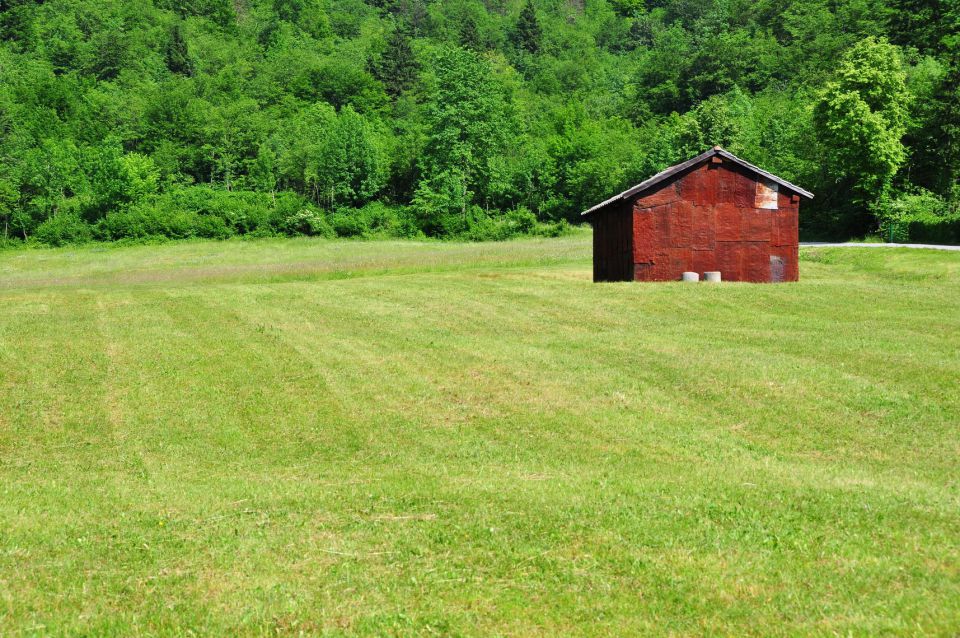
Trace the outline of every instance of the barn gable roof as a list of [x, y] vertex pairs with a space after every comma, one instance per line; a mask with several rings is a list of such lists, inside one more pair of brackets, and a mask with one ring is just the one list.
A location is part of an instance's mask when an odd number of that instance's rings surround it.
[[583, 212], [584, 216], [594, 213], [613, 203], [631, 198], [640, 194], [684, 171], [708, 160], [715, 156], [719, 156], [731, 161], [756, 174], [760, 175], [789, 189], [809, 199], [813, 199], [813, 194], [736, 156], [716, 145], [709, 150], [695, 157], [666, 169], [629, 189], [602, 202]]

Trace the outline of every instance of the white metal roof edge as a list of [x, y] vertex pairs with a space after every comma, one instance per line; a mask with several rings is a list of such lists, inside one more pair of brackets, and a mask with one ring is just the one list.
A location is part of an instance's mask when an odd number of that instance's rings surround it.
[[582, 212], [581, 216], [589, 215], [619, 200], [624, 200], [652, 187], [669, 177], [694, 166], [714, 156], [719, 155], [786, 187], [810, 199], [815, 198], [812, 193], [762, 169], [746, 161], [719, 147], [714, 147], [709, 150], [697, 156], [679, 164], [670, 167], [660, 172], [638, 184]]

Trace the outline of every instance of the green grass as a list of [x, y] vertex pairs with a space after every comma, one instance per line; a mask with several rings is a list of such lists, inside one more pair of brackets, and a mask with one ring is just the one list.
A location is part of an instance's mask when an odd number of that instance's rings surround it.
[[0, 634], [5, 635], [794, 635], [954, 635], [960, 625], [960, 254], [904, 250], [806, 249], [798, 285], [591, 284], [589, 235], [498, 244], [375, 243], [299, 240], [19, 251], [0, 254]]

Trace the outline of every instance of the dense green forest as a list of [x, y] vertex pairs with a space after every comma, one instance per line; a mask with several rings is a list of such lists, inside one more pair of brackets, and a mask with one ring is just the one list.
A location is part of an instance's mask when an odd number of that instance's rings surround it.
[[286, 234], [428, 236], [488, 239], [527, 233], [560, 233], [587, 206], [715, 143], [817, 193], [801, 214], [805, 237], [853, 237], [872, 233], [949, 240], [960, 230], [960, 3], [912, 0], [252, 0], [0, 0], [0, 241], [59, 244], [73, 241]]

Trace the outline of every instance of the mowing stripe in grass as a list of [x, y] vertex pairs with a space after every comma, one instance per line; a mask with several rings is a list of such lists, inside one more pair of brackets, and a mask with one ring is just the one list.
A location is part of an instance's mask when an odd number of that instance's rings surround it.
[[[958, 281], [924, 272], [953, 272], [952, 255], [839, 256], [812, 252], [797, 286], [594, 285], [590, 281], [589, 242], [581, 238], [483, 246], [309, 242], [200, 243], [143, 248], [0, 254], [0, 271], [22, 286], [0, 293], [0, 627], [50, 635], [258, 635], [270, 634], [385, 635], [750, 635], [947, 633], [960, 619], [960, 484], [956, 479], [958, 403]], [[368, 275], [337, 280], [327, 274], [346, 271]]]

